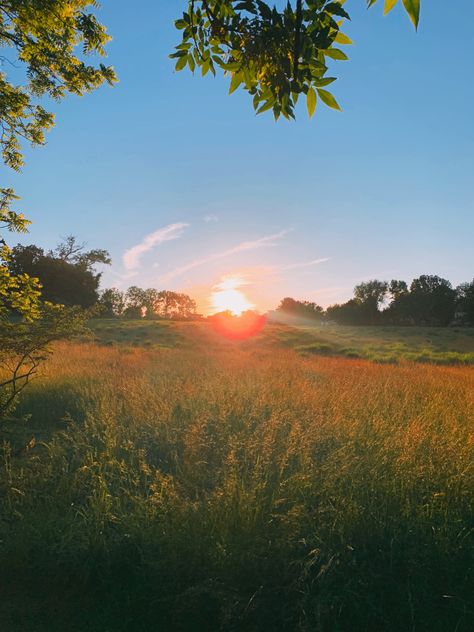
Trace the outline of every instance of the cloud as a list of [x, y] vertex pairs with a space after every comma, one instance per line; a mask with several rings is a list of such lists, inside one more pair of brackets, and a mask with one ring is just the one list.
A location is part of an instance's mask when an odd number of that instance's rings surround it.
[[328, 257], [313, 260], [305, 262], [286, 265], [276, 267], [275, 269], [279, 271], [287, 271], [292, 270], [309, 267], [323, 263], [328, 261], [331, 259]]
[[202, 218], [204, 222], [208, 223], [211, 222], [217, 222], [219, 218], [218, 217], [217, 215], [213, 214], [207, 214]]
[[162, 277], [162, 281], [167, 282], [193, 269], [214, 261], [220, 259], [242, 252], [269, 246], [275, 246], [280, 239], [288, 233], [291, 229], [286, 229], [277, 233], [262, 237], [258, 239], [243, 242], [227, 250], [211, 254], [204, 258], [198, 259], [175, 269]]
[[147, 235], [140, 243], [125, 251], [122, 258], [125, 269], [130, 271], [139, 268], [140, 264], [140, 257], [154, 247], [166, 241], [177, 239], [181, 236], [184, 229], [190, 225], [186, 223], [174, 223], [159, 229]]

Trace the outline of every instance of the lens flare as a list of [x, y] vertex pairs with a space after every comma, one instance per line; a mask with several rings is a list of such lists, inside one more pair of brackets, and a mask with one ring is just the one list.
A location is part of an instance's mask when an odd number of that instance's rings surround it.
[[209, 317], [211, 323], [215, 332], [224, 337], [233, 340], [243, 340], [256, 335], [261, 331], [266, 321], [266, 316], [257, 314], [256, 312], [248, 311], [239, 316], [236, 316], [227, 311], [219, 313]]

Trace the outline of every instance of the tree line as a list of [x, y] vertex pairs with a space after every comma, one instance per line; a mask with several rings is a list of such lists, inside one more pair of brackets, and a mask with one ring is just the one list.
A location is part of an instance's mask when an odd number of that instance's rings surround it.
[[423, 275], [412, 280], [410, 286], [404, 280], [381, 281], [375, 279], [355, 285], [353, 298], [344, 303], [331, 305], [325, 310], [314, 302], [300, 301], [288, 297], [283, 299], [275, 312], [269, 315], [276, 320], [301, 320], [325, 322], [331, 321], [345, 325], [400, 325], [447, 326], [454, 323], [474, 326], [474, 279], [455, 287], [447, 280], [435, 275]]
[[[73, 236], [69, 236], [53, 250], [46, 251], [35, 245], [18, 245], [12, 248], [8, 263], [11, 274], [17, 277], [23, 275], [38, 279], [41, 285], [42, 300], [71, 307], [94, 308], [96, 316], [107, 317], [190, 320], [202, 317], [197, 312], [195, 300], [185, 293], [132, 286], [123, 291], [113, 287], [100, 291], [101, 273], [96, 270], [97, 264], [110, 265], [111, 261], [110, 254], [104, 249], [89, 250]], [[272, 319], [289, 322], [293, 320], [328, 321], [350, 325], [413, 325], [446, 326], [454, 322], [474, 326], [474, 280], [453, 287], [449, 281], [436, 275], [421, 275], [409, 284], [403, 280], [382, 281], [375, 279], [356, 285], [351, 299], [346, 302], [332, 305], [325, 310], [315, 302], [296, 300], [290, 297], [283, 298], [275, 312], [268, 313]]]
[[11, 274], [17, 276], [26, 275], [39, 281], [42, 300], [55, 304], [70, 307], [93, 308], [96, 316], [107, 317], [183, 319], [192, 319], [197, 317], [195, 301], [187, 294], [152, 288], [145, 289], [135, 286], [129, 287], [125, 292], [113, 287], [100, 291], [100, 282], [102, 274], [95, 269], [98, 264], [111, 265], [111, 257], [107, 250], [101, 249], [86, 250], [85, 244], [79, 242], [75, 236], [70, 235], [54, 249], [47, 251], [34, 244], [24, 246], [19, 244], [11, 249], [8, 265]]
[[99, 297], [97, 304], [99, 308], [98, 315], [104, 317], [119, 317], [132, 318], [193, 320], [199, 318], [196, 309], [196, 302], [187, 294], [166, 290], [158, 290], [154, 288], [143, 289], [136, 286], [131, 286], [124, 292], [116, 288], [109, 288], [104, 290]]

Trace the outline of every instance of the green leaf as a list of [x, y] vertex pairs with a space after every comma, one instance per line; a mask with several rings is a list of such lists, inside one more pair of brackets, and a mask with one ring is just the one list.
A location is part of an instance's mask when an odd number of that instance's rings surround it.
[[170, 58], [180, 58], [187, 55], [187, 51], [185, 50], [179, 50], [169, 55]]
[[349, 45], [353, 44], [353, 41], [345, 34], [340, 31], [339, 31], [334, 41], [342, 45]]
[[259, 114], [264, 112], [268, 110], [273, 107], [274, 107], [274, 100], [268, 100], [261, 106], [259, 108], [256, 112], [256, 114]]
[[187, 62], [187, 55], [183, 56], [181, 56], [178, 60], [175, 67], [176, 71], [180, 71], [181, 70], [186, 66]]
[[339, 2], [334, 2], [327, 4], [324, 8], [325, 11], [334, 15], [335, 15], [346, 18], [346, 19], [350, 20], [350, 16], [349, 15], [342, 7], [341, 3]]
[[317, 95], [316, 91], [312, 88], [309, 88], [307, 94], [306, 103], [309, 117], [312, 118], [314, 114], [316, 109], [317, 99]]
[[420, 0], [402, 0], [405, 8], [408, 14], [416, 29], [418, 28], [420, 12]]
[[385, 0], [384, 13], [384, 15], [386, 15], [395, 7], [398, 2], [398, 0]]
[[334, 97], [330, 92], [320, 88], [317, 88], [317, 91], [318, 95], [321, 99], [327, 106], [340, 111], [341, 109], [339, 105]]
[[316, 79], [313, 80], [313, 84], [317, 87], [324, 87], [332, 83], [337, 80], [336, 79], [335, 77], [324, 77]]
[[234, 73], [232, 77], [229, 90], [229, 94], [231, 94], [240, 86], [242, 82], [242, 78], [241, 78], [239, 73]]
[[348, 56], [341, 50], [336, 48], [331, 48], [323, 51], [324, 55], [333, 59], [338, 60], [348, 60]]

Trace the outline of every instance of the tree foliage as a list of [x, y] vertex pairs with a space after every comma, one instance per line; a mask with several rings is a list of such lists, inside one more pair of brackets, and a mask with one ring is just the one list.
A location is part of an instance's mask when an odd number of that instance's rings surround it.
[[85, 250], [85, 244], [80, 244], [74, 236], [68, 236], [54, 251], [44, 252], [43, 248], [33, 245], [24, 246], [19, 244], [11, 250], [8, 265], [13, 278], [23, 275], [36, 278], [40, 281], [42, 299], [51, 303], [72, 306], [90, 307], [98, 301], [99, 295], [98, 290], [101, 274], [96, 272], [94, 268], [96, 264], [111, 264], [110, 254], [105, 250]]
[[107, 288], [101, 294], [98, 302], [100, 309], [100, 314], [102, 317], [109, 318], [118, 317], [123, 314], [125, 307], [125, 300], [124, 293], [116, 288]]
[[37, 374], [39, 366], [52, 352], [51, 343], [61, 339], [68, 339], [85, 332], [85, 325], [89, 316], [88, 312], [74, 308], [69, 309], [47, 303], [40, 306], [40, 312], [37, 318], [17, 321], [5, 320], [0, 325], [0, 420], [12, 411], [21, 392]]
[[100, 275], [92, 267], [97, 263], [110, 263], [108, 252], [101, 250], [84, 251], [84, 244], [79, 244], [74, 237], [69, 237], [54, 250], [45, 253], [43, 249], [34, 245], [26, 246], [19, 245], [10, 250], [4, 247], [4, 265], [0, 266], [0, 419], [12, 411], [20, 394], [36, 374], [39, 366], [51, 353], [51, 343], [56, 340], [72, 337], [85, 331], [85, 324], [91, 313], [79, 308], [94, 306], [97, 301]]
[[329, 320], [344, 325], [372, 325], [377, 318], [374, 314], [373, 310], [358, 299], [353, 298], [345, 303], [332, 305], [327, 308], [326, 315]]
[[[112, 84], [116, 79], [112, 68], [101, 63], [95, 65], [87, 61], [91, 55], [103, 56], [109, 37], [91, 10], [97, 6], [96, 0], [0, 0], [0, 40], [2, 68], [0, 75], [0, 154], [5, 165], [18, 172], [23, 165], [22, 142], [37, 146], [45, 143], [45, 133], [54, 125], [54, 116], [41, 105], [41, 99], [45, 97], [59, 101], [67, 94], [82, 95], [98, 87], [105, 82]], [[0, 380], [0, 417], [13, 405], [19, 393], [35, 373], [37, 365], [46, 353], [52, 335], [57, 338], [74, 331], [77, 320], [72, 312], [41, 302], [40, 282], [23, 271], [12, 272], [12, 253], [7, 246], [4, 235], [5, 231], [26, 232], [29, 222], [22, 213], [11, 208], [18, 198], [13, 189], [3, 186], [0, 190], [0, 367], [2, 371]], [[4, 378], [5, 371], [11, 371], [10, 375]]]
[[124, 293], [116, 288], [110, 288], [103, 291], [99, 300], [102, 317], [116, 317], [158, 319], [156, 318], [185, 320], [197, 318], [196, 303], [191, 297], [186, 294], [165, 290], [158, 290], [154, 288], [143, 289], [137, 286], [131, 286]]
[[49, 255], [87, 270], [92, 270], [96, 264], [110, 265], [112, 261], [109, 252], [104, 249], [94, 249], [89, 251], [85, 251], [86, 246], [85, 242], [80, 243], [74, 235], [68, 235], [56, 248], [54, 251], [50, 251]]
[[463, 283], [457, 288], [458, 304], [457, 306], [459, 310], [461, 319], [474, 326], [474, 279], [469, 283]]
[[[104, 47], [109, 39], [105, 29], [89, 10], [97, 5], [93, 0], [0, 0], [0, 35], [1, 57], [3, 69], [0, 73], [0, 149], [3, 163], [17, 171], [23, 166], [22, 141], [34, 146], [44, 144], [46, 131], [54, 125], [54, 116], [39, 103], [40, 97], [49, 97], [59, 101], [68, 93], [82, 95], [98, 87], [104, 82], [113, 83], [116, 79], [112, 68], [101, 63], [97, 66], [83, 61], [93, 54], [104, 56]], [[12, 209], [12, 204], [19, 199], [12, 188], [0, 188], [0, 316], [7, 317], [9, 308], [31, 320], [39, 315], [40, 283], [23, 273], [15, 276], [10, 269], [11, 253], [5, 242], [4, 231], [26, 232], [29, 222], [23, 214]], [[12, 67], [10, 75], [5, 70]], [[17, 82], [18, 76], [25, 81]]]
[[314, 302], [296, 300], [290, 297], [284, 297], [281, 301], [275, 313], [272, 317], [277, 320], [312, 321], [318, 321], [322, 320], [324, 313], [323, 308]]
[[[86, 62], [91, 55], [105, 56], [105, 44], [110, 40], [105, 29], [90, 11], [97, 3], [93, 0], [1, 0], [0, 5], [0, 43], [3, 61], [11, 62], [16, 71], [9, 76], [5, 69], [0, 73], [0, 148], [4, 164], [17, 171], [23, 166], [22, 141], [35, 146], [45, 144], [45, 133], [54, 125], [54, 116], [39, 103], [40, 97], [49, 97], [59, 102], [68, 93], [81, 96], [106, 82], [112, 85], [116, 80], [114, 69], [101, 63], [97, 65]], [[10, 210], [10, 205], [17, 198], [11, 188], [2, 188], [0, 192], [0, 222], [11, 230], [25, 229], [27, 224], [23, 215]], [[26, 76], [26, 83], [17, 83], [11, 77]], [[17, 67], [25, 72], [19, 73]]]
[[[368, 325], [381, 324], [445, 326], [455, 321], [458, 310], [463, 322], [474, 325], [474, 284], [463, 284], [454, 289], [449, 281], [435, 275], [422, 275], [412, 281], [409, 287], [405, 281], [393, 280], [389, 282], [374, 280], [360, 284], [354, 288], [354, 297], [345, 303], [331, 306], [326, 310], [326, 316], [330, 319], [342, 324]], [[387, 296], [391, 299], [385, 303]]]
[[433, 325], [447, 325], [453, 320], [456, 309], [456, 300], [457, 296], [456, 291], [448, 280], [442, 278], [435, 275], [423, 275], [418, 278], [414, 279], [410, 287], [411, 311], [411, 317], [418, 322]]
[[[309, 115], [313, 116], [319, 100], [333, 109], [341, 109], [332, 93], [325, 89], [336, 79], [327, 75], [329, 64], [332, 60], [344, 61], [349, 58], [338, 46], [352, 44], [350, 38], [342, 32], [341, 27], [350, 17], [344, 7], [345, 0], [290, 0], [280, 9], [262, 0], [189, 0], [187, 9], [174, 24], [182, 32], [182, 38], [171, 57], [176, 60], [176, 71], [188, 67], [193, 73], [198, 67], [203, 75], [221, 69], [230, 79], [230, 94], [241, 86], [252, 96], [254, 108], [258, 114], [271, 109], [275, 117], [294, 118], [294, 108], [300, 96], [304, 95]], [[420, 0], [401, 0], [413, 23], [417, 28], [420, 14]], [[388, 14], [399, 0], [385, 0], [384, 11]], [[369, 8], [379, 0], [366, 0]]]

